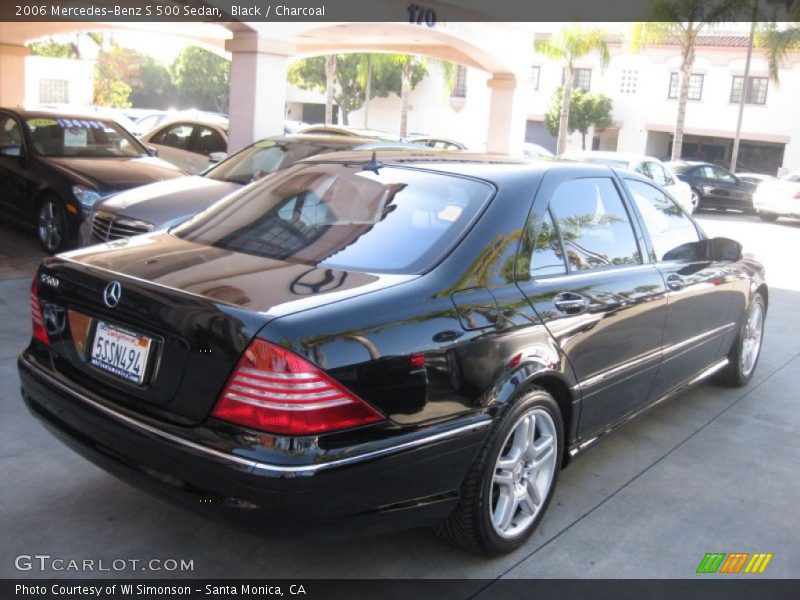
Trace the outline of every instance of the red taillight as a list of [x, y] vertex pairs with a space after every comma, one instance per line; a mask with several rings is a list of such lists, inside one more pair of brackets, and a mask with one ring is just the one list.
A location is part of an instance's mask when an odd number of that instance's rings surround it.
[[217, 418], [266, 432], [287, 435], [310, 435], [362, 425], [382, 420], [383, 416], [311, 363], [281, 347], [256, 339], [248, 347], [227, 383], [212, 414]]
[[800, 199], [800, 192], [796, 193], [793, 197], [793, 199]]
[[45, 327], [44, 316], [42, 312], [38, 297], [38, 273], [36, 273], [31, 284], [30, 297], [31, 315], [32, 319], [33, 337], [49, 347], [50, 345], [49, 337]]

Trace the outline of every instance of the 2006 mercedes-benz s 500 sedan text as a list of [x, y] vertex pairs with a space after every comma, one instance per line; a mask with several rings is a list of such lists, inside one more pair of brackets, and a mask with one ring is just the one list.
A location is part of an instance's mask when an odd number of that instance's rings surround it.
[[650, 179], [606, 166], [556, 162], [524, 163], [498, 157], [409, 152], [346, 152], [308, 159], [246, 187], [177, 227], [45, 259], [31, 283], [33, 338], [19, 360], [23, 396], [32, 413], [70, 446], [118, 476], [208, 513], [222, 514], [266, 532], [363, 532], [434, 523], [441, 537], [491, 555], [521, 546], [542, 519], [562, 467], [600, 438], [644, 410], [713, 374], [732, 385], [745, 385], [752, 376], [759, 354], [769, 296], [760, 264], [743, 256], [740, 244], [723, 238], [707, 239], [690, 217]]

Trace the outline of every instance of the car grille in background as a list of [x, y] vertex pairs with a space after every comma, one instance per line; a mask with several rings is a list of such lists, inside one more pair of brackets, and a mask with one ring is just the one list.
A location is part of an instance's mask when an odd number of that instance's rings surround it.
[[111, 213], [103, 212], [99, 212], [94, 215], [92, 226], [92, 234], [95, 239], [103, 242], [125, 238], [153, 231], [154, 225], [150, 223], [118, 216]]

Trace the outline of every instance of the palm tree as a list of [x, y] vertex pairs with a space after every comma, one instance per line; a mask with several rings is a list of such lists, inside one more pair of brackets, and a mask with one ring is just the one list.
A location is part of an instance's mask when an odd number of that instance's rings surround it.
[[563, 93], [557, 142], [557, 154], [563, 153], [566, 149], [568, 131], [570, 100], [572, 92], [575, 62], [582, 57], [595, 52], [599, 54], [602, 62], [602, 68], [606, 67], [610, 59], [610, 55], [604, 32], [598, 29], [587, 29], [573, 26], [564, 28], [552, 37], [537, 39], [535, 43], [535, 50], [549, 58], [562, 62], [564, 66], [564, 74]]
[[333, 103], [335, 87], [336, 73], [336, 57], [332, 53], [326, 56], [325, 70], [326, 72], [326, 97], [325, 120], [325, 125], [331, 125], [333, 120]]
[[400, 136], [405, 138], [408, 134], [408, 94], [426, 74], [429, 65], [436, 64], [442, 71], [446, 88], [451, 91], [455, 83], [455, 64], [444, 61], [440, 61], [419, 55], [399, 54], [371, 54], [370, 59], [370, 65], [374, 72], [384, 72], [395, 68], [399, 69], [401, 78], [400, 95]]
[[671, 160], [681, 159], [689, 84], [695, 57], [695, 47], [698, 36], [705, 30], [712, 29], [720, 23], [734, 21], [742, 14], [742, 9], [748, 5], [751, 0], [655, 0], [651, 6], [648, 22], [634, 24], [628, 41], [632, 49], [636, 50], [648, 45], [662, 43], [671, 39], [677, 40], [681, 49], [681, 59], [677, 115], [673, 141]]
[[[784, 59], [791, 51], [800, 49], [800, 24], [795, 23], [780, 31], [774, 22], [766, 25], [757, 33], [756, 40], [757, 45], [765, 52], [768, 61], [770, 76], [773, 81], [779, 83], [778, 71]], [[797, 12], [796, 16], [800, 16], [800, 4], [791, 7]]]

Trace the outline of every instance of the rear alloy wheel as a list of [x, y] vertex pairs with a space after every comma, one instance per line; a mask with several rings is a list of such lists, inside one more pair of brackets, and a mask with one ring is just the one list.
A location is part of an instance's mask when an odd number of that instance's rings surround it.
[[750, 381], [757, 365], [762, 345], [766, 309], [763, 297], [758, 292], [752, 300], [737, 338], [728, 356], [729, 363], [719, 376], [723, 384], [737, 387], [744, 386]]
[[758, 215], [761, 220], [767, 222], [773, 222], [777, 220], [778, 216], [777, 214], [773, 213], [758, 212]]
[[551, 499], [559, 473], [563, 451], [563, 427], [560, 412], [551, 395], [541, 388], [535, 388], [527, 395], [509, 408], [490, 436], [466, 478], [462, 487], [459, 505], [451, 516], [437, 527], [437, 534], [449, 542], [490, 555], [498, 555], [510, 552], [522, 545], [531, 535], [543, 516]]
[[42, 201], [39, 210], [37, 232], [39, 241], [43, 248], [50, 253], [55, 253], [65, 247], [67, 234], [67, 223], [65, 211], [62, 206], [57, 200], [51, 198], [47, 198]]

